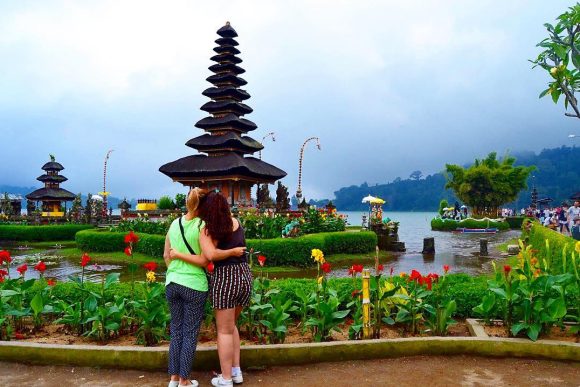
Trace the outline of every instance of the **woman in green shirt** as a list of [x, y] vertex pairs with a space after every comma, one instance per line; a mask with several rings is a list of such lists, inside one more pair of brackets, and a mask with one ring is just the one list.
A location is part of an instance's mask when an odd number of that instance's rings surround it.
[[[203, 317], [205, 303], [207, 298], [208, 284], [207, 277], [204, 269], [208, 263], [207, 259], [202, 256], [199, 239], [203, 223], [199, 218], [197, 212], [200, 199], [207, 193], [203, 190], [198, 188], [194, 188], [189, 192], [186, 202], [187, 214], [173, 221], [168, 231], [165, 242], [164, 257], [167, 266], [166, 279], [166, 296], [171, 313], [170, 330], [169, 364], [168, 371], [171, 376], [169, 387], [173, 387], [190, 385], [197, 386], [197, 381], [188, 379], [191, 369], [197, 343], [197, 338]], [[217, 250], [220, 256], [226, 257], [243, 254], [243, 249]], [[187, 259], [171, 259], [177, 253], [188, 255]]]

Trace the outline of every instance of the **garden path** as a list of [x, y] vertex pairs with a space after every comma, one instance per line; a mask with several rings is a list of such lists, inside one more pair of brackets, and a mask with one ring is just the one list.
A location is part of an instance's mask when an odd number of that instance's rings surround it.
[[[244, 387], [259, 386], [425, 386], [495, 386], [580, 386], [580, 364], [563, 362], [520, 359], [496, 359], [466, 356], [447, 357], [437, 356], [422, 356], [391, 359], [326, 363], [307, 366], [276, 367], [246, 371]], [[125, 371], [58, 366], [32, 366], [0, 362], [0, 386], [32, 385], [37, 386], [59, 386], [67, 385], [88, 386], [166, 386], [166, 375], [162, 372]], [[210, 372], [194, 372], [192, 376], [199, 380], [201, 386], [209, 386]]]

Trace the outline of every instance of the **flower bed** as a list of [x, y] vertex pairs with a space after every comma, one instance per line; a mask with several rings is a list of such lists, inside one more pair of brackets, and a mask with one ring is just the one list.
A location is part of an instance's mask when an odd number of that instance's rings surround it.
[[80, 231], [95, 228], [91, 225], [79, 224], [64, 224], [62, 225], [41, 225], [37, 226], [33, 225], [0, 225], [0, 240], [21, 241], [26, 241], [30, 242], [37, 241], [57, 241], [74, 240], [76, 233]]
[[[294, 238], [286, 238], [264, 239], [260, 240], [252, 239], [247, 239], [247, 246], [261, 252], [270, 259], [271, 265], [276, 266], [308, 266], [313, 264], [309, 258], [311, 249], [321, 247], [330, 254], [343, 253], [367, 253], [373, 251], [377, 243], [376, 233], [371, 232], [336, 232], [332, 233], [324, 233], [312, 234]], [[100, 252], [121, 251], [124, 247], [124, 234], [117, 232], [112, 232], [101, 230], [87, 230], [77, 233], [75, 240], [80, 250], [90, 252], [94, 251]], [[155, 257], [161, 257], [163, 253], [165, 235], [154, 235], [142, 233], [138, 233], [140, 240], [134, 250]]]

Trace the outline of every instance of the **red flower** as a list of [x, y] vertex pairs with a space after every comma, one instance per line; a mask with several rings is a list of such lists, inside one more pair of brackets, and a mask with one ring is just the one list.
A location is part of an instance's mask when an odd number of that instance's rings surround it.
[[16, 340], [20, 340], [25, 339], [25, 337], [22, 333], [18, 332], [15, 332], [14, 336]]
[[34, 269], [38, 271], [42, 274], [46, 270], [46, 266], [44, 262], [40, 261], [34, 266]]
[[149, 271], [155, 271], [158, 265], [154, 262], [149, 262], [143, 265], [143, 267]]
[[91, 259], [89, 255], [86, 253], [85, 252], [82, 256], [81, 261], [81, 267], [86, 267], [88, 263], [89, 263]]
[[427, 285], [427, 289], [430, 290], [432, 289], [432, 277], [428, 276], [421, 277], [418, 282], [422, 285]]
[[8, 271], [3, 269], [0, 269], [0, 277], [3, 277], [8, 275]]
[[448, 273], [450, 269], [450, 266], [448, 265], [443, 265], [443, 267], [444, 273]]
[[384, 266], [383, 264], [379, 264], [377, 267], [377, 270], [379, 273], [383, 271], [384, 270]]
[[262, 255], [260, 255], [257, 257], [258, 263], [259, 263], [261, 267], [263, 267], [266, 261], [266, 257]]
[[1, 250], [3, 251], [0, 251], [0, 265], [4, 263], [9, 263], [12, 261], [11, 256], [9, 252], [5, 250]]
[[352, 298], [358, 297], [360, 294], [360, 290], [354, 290], [351, 295], [352, 295]]
[[213, 273], [215, 268], [213, 262], [209, 262], [208, 266], [207, 264], [207, 269], [208, 273]]
[[322, 272], [323, 271], [325, 273], [329, 273], [331, 270], [331, 265], [327, 262], [326, 262], [321, 265]]
[[394, 271], [394, 267], [391, 267], [390, 270], [390, 276], [393, 276]]
[[507, 265], [505, 265], [504, 268], [504, 272], [506, 275], [510, 275], [509, 274], [511, 270], [511, 266]]
[[125, 255], [130, 256], [132, 255], [132, 251], [131, 247], [127, 246], [124, 250]]
[[21, 276], [25, 276], [24, 275], [28, 268], [26, 264], [23, 264], [16, 269], [19, 273]]
[[435, 273], [429, 273], [427, 277], [429, 277], [434, 281], [432, 282], [437, 282], [439, 278], [439, 275]]
[[420, 281], [422, 277], [422, 276], [417, 270], [413, 269], [409, 278], [409, 281], [421, 282]]
[[124, 240], [125, 243], [136, 243], [139, 241], [139, 237], [132, 231], [129, 232], [129, 233], [125, 235]]
[[355, 274], [354, 268], [351, 266], [348, 270], [348, 275], [350, 276], [354, 276]]
[[50, 286], [55, 286], [56, 284], [56, 280], [54, 279], [48, 279], [47, 281], [47, 285]]
[[362, 272], [364, 268], [364, 266], [362, 265], [354, 265], [352, 266], [354, 271], [354, 272], [358, 273], [362, 273]]

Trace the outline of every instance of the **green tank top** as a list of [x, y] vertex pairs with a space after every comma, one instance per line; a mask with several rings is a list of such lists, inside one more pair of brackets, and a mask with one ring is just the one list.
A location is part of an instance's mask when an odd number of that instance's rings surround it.
[[[208, 286], [207, 277], [204, 269], [178, 259], [171, 261], [166, 273], [166, 286], [170, 283], [174, 283], [199, 291], [208, 291]], [[184, 230], [184, 234], [189, 244], [196, 254], [200, 254], [201, 250], [199, 241], [200, 231], [204, 226], [203, 222], [198, 217], [188, 221], [184, 215], [181, 219]], [[170, 226], [168, 233], [170, 244], [172, 248], [181, 253], [190, 254], [181, 234], [179, 223], [179, 219], [175, 219]]]

